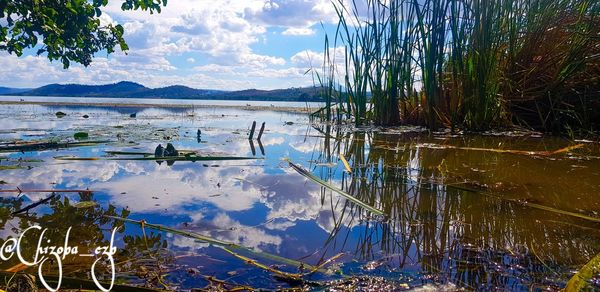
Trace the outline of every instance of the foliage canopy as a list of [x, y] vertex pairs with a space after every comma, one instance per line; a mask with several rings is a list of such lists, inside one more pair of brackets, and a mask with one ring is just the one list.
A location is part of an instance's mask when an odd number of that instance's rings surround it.
[[[38, 44], [42, 43], [37, 52], [38, 55], [46, 54], [51, 61], [60, 60], [64, 68], [68, 68], [72, 61], [87, 66], [91, 63], [95, 53], [105, 50], [108, 54], [113, 53], [117, 44], [122, 51], [127, 51], [128, 47], [123, 37], [124, 31], [123, 26], [116, 24], [102, 24], [99, 18], [102, 14], [102, 9], [108, 4], [108, 0], [0, 0], [0, 49], [21, 57], [26, 48], [36, 48]], [[161, 6], [167, 5], [167, 0], [122, 0], [121, 10], [140, 10], [161, 13]]]

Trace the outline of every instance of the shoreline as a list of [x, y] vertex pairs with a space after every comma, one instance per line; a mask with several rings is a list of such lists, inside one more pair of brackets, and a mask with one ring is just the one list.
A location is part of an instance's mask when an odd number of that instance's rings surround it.
[[206, 105], [190, 104], [160, 104], [148, 103], [104, 102], [100, 102], [96, 103], [92, 102], [76, 102], [54, 101], [4, 101], [0, 100], [0, 105], [30, 105], [53, 106], [76, 106], [99, 107], [119, 107], [142, 108], [188, 108], [192, 109], [197, 108], [215, 108], [234, 109], [254, 111], [271, 111], [297, 113], [309, 113], [318, 109], [311, 109], [304, 107], [267, 106], [249, 105], [212, 105], [204, 104]]

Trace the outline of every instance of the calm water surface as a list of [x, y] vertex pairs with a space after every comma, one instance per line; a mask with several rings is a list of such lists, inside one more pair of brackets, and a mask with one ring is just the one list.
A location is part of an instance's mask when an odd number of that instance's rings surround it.
[[[600, 252], [600, 144], [583, 141], [583, 147], [554, 155], [502, 153], [478, 149], [506, 149], [550, 152], [574, 144], [559, 138], [488, 136], [452, 136], [442, 133], [429, 135], [407, 127], [383, 130], [357, 129], [311, 124], [305, 115], [225, 109], [149, 109], [7, 105], [0, 107], [0, 143], [18, 140], [68, 141], [77, 132], [87, 132], [90, 140], [111, 140], [98, 145], [34, 151], [0, 153], [0, 190], [90, 189], [92, 193], [59, 193], [47, 202], [18, 214], [11, 214], [51, 195], [43, 192], [1, 193], [0, 239], [18, 236], [25, 228], [37, 224], [49, 229], [46, 237], [62, 246], [68, 226], [72, 227], [69, 242], [87, 253], [109, 241], [112, 227], [122, 226], [116, 236], [117, 283], [164, 289], [186, 290], [221, 285], [231, 288], [242, 286], [271, 289], [292, 287], [300, 282], [285, 279], [272, 270], [290, 273], [306, 272], [304, 289], [321, 290], [338, 285], [360, 289], [408, 290], [416, 287], [461, 288], [477, 290], [524, 290], [561, 289], [578, 269]], [[56, 157], [134, 158], [140, 156], [114, 156], [105, 151], [154, 152], [156, 145], [170, 143], [180, 150], [195, 150], [206, 156], [239, 156], [257, 158], [252, 160], [178, 161], [170, 165], [153, 161], [125, 160], [65, 161]], [[292, 170], [282, 158], [287, 158], [326, 181], [370, 205], [382, 210], [386, 216], [375, 216]], [[139, 220], [205, 236], [251, 249], [227, 249], [179, 234], [109, 219], [107, 215]], [[74, 278], [90, 280], [89, 269], [95, 258], [67, 257], [63, 262], [63, 288]], [[253, 120], [267, 123], [261, 144], [246, 138]], [[23, 243], [26, 255], [32, 257], [37, 245], [37, 237]], [[315, 266], [325, 262], [316, 272], [294, 266], [298, 262]], [[3, 271], [18, 264], [18, 258], [0, 262]], [[43, 265], [48, 275], [56, 271], [56, 262]], [[346, 157], [353, 171], [346, 171], [340, 157]], [[242, 257], [251, 258], [270, 269], [262, 268]], [[78, 202], [91, 200], [98, 204], [90, 206]], [[60, 119], [55, 114], [58, 110], [68, 114]], [[597, 277], [590, 285], [600, 288]], [[25, 270], [35, 275], [36, 267]]]
[[246, 101], [230, 100], [204, 100], [182, 99], [161, 99], [139, 98], [119, 98], [75, 97], [64, 97], [54, 96], [50, 97], [46, 96], [0, 96], [0, 101], [15, 101], [38, 102], [44, 102], [48, 101], [57, 102], [83, 102], [92, 104], [95, 103], [122, 103], [124, 102], [132, 104], [155, 104], [159, 105], [164, 104], [173, 105], [171, 104], [182, 105], [214, 105], [237, 106], [244, 106], [248, 105], [255, 106], [270, 106], [301, 107], [319, 108], [323, 104], [316, 102], [293, 102], [271, 101], [254, 101], [250, 100]]

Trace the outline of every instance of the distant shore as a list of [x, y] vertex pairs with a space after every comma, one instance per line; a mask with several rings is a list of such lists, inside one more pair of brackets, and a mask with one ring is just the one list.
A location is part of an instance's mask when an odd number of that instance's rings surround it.
[[200, 105], [196, 104], [165, 104], [143, 103], [109, 102], [76, 102], [54, 101], [4, 101], [0, 100], [0, 105], [31, 105], [54, 106], [78, 106], [101, 107], [120, 107], [143, 108], [191, 108], [189, 109], [198, 108], [223, 108], [256, 111], [273, 111], [299, 113], [307, 113], [318, 110], [316, 108], [296, 107], [271, 105], [273, 106], [253, 105], [214, 105], [204, 104]]

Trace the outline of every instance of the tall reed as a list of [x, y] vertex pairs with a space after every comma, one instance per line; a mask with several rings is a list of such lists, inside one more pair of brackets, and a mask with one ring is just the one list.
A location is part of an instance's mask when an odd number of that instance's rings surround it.
[[[334, 47], [342, 45], [345, 51], [343, 64], [338, 64], [329, 55], [329, 40], [326, 39], [326, 53], [323, 68], [327, 68], [327, 82], [321, 82], [327, 92], [328, 100], [337, 100], [339, 119], [351, 120], [356, 124], [395, 125], [401, 123], [424, 123], [434, 129], [441, 126], [471, 130], [483, 130], [512, 123], [521, 123], [537, 129], [549, 130], [573, 127], [592, 129], [600, 125], [600, 115], [596, 114], [599, 105], [600, 87], [598, 80], [600, 74], [599, 3], [591, 0], [363, 0], [335, 0], [333, 4], [339, 20], [335, 36]], [[327, 109], [326, 119], [337, 113]]]

